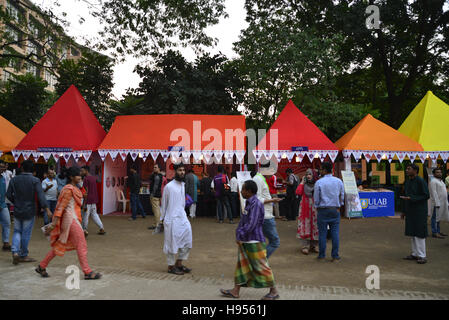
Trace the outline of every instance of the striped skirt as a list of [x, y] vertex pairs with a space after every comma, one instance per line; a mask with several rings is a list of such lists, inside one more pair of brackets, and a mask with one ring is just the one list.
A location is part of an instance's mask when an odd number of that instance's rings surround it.
[[274, 277], [266, 257], [266, 244], [262, 241], [257, 243], [243, 243], [239, 245], [238, 260], [235, 275], [235, 284], [243, 287], [264, 288], [270, 288], [275, 286]]

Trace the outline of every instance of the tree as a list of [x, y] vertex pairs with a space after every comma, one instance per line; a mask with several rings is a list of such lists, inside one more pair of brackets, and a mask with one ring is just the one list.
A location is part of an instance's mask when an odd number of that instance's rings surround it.
[[102, 125], [106, 128], [112, 123], [113, 117], [110, 111], [109, 103], [112, 89], [114, 85], [112, 81], [113, 75], [113, 64], [110, 58], [100, 54], [86, 50], [78, 61], [70, 60], [66, 60], [61, 63], [58, 69], [58, 82], [55, 88], [58, 95], [62, 95], [72, 84], [76, 86], [91, 109]]
[[11, 122], [23, 131], [28, 132], [54, 102], [52, 96], [44, 89], [48, 86], [47, 82], [30, 74], [14, 76], [5, 85], [0, 96], [0, 114]]
[[[342, 34], [343, 40], [338, 52], [338, 61], [350, 74], [369, 69], [374, 70], [371, 88], [379, 86], [385, 88], [387, 107], [385, 114], [390, 125], [397, 128], [414, 106], [410, 101], [414, 91], [419, 83], [426, 79], [435, 86], [447, 78], [449, 43], [449, 12], [446, 0], [399, 0], [395, 1], [331, 0], [318, 0], [314, 1], [300, 0], [246, 0], [249, 24], [258, 24], [265, 20], [272, 20], [274, 16], [283, 16], [286, 24], [298, 30], [317, 29], [323, 37], [329, 37], [336, 33]], [[381, 28], [372, 30], [365, 26], [366, 17], [365, 10], [369, 4], [376, 4], [380, 9]]]
[[217, 24], [222, 16], [226, 17], [224, 0], [205, 0], [201, 1], [181, 0], [174, 1], [170, 0], [106, 0], [101, 3], [101, 7], [91, 5], [92, 14], [99, 18], [104, 27], [100, 35], [99, 49], [113, 49], [113, 57], [121, 57], [125, 54], [132, 54], [138, 56], [147, 56], [160, 54], [161, 50], [177, 46], [186, 46], [191, 45], [198, 50], [202, 46], [211, 46], [216, 40], [207, 35], [205, 31], [206, 27]]
[[[0, 67], [10, 66], [18, 70], [22, 69], [24, 63], [30, 64], [42, 69], [46, 69], [54, 73], [54, 71], [63, 57], [62, 52], [69, 44], [73, 44], [73, 40], [64, 34], [63, 26], [67, 26], [67, 22], [62, 18], [55, 15], [51, 9], [45, 9], [21, 0], [8, 0], [8, 5], [0, 5]], [[31, 13], [27, 16], [24, 12], [24, 8]], [[25, 49], [24, 53], [19, 49]]]
[[251, 21], [249, 27], [242, 32], [240, 39], [235, 45], [235, 49], [240, 57], [233, 62], [238, 70], [243, 82], [241, 93], [244, 97], [244, 103], [247, 115], [251, 119], [253, 124], [257, 123], [259, 127], [266, 127], [271, 125], [280, 111], [278, 107], [283, 107], [287, 101], [293, 97], [297, 91], [301, 89], [307, 91], [311, 94], [321, 92], [323, 88], [328, 88], [333, 85], [335, 76], [340, 73], [341, 69], [337, 61], [337, 51], [341, 42], [340, 34], [336, 34], [327, 38], [321, 37], [317, 30], [310, 29], [306, 31], [297, 30], [296, 25], [289, 24], [284, 16], [273, 14], [257, 21]]
[[165, 54], [159, 55], [153, 67], [137, 67], [136, 71], [143, 78], [137, 89], [130, 91], [139, 100], [134, 106], [134, 110], [127, 109], [127, 114], [231, 114], [238, 114], [238, 107], [241, 101], [240, 96], [234, 93], [241, 84], [237, 72], [233, 66], [227, 64], [227, 59], [221, 55], [211, 56], [207, 54], [200, 57], [193, 63], [189, 63], [179, 52], [169, 51]]

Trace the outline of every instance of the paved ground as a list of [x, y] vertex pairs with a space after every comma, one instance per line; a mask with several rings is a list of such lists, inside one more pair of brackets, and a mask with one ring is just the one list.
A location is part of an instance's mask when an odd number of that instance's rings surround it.
[[[152, 222], [151, 218], [129, 222], [126, 217], [103, 217], [107, 236], [96, 235], [97, 227], [91, 222], [89, 226], [89, 262], [92, 268], [103, 273], [105, 277], [98, 281], [80, 281], [80, 290], [68, 290], [65, 286], [67, 275], [64, 270], [68, 265], [77, 264], [76, 253], [70, 252], [63, 258], [56, 258], [49, 267], [50, 278], [42, 279], [34, 270], [35, 264], [12, 265], [10, 253], [0, 253], [0, 299], [215, 299], [221, 299], [217, 289], [232, 287], [233, 273], [236, 261], [236, 246], [234, 242], [234, 232], [237, 225], [217, 224], [213, 218], [198, 218], [193, 223], [194, 248], [187, 265], [195, 270], [191, 275], [175, 276], [166, 273], [165, 257], [162, 252], [163, 235], [153, 235], [147, 228]], [[427, 242], [429, 263], [423, 266], [401, 259], [410, 251], [410, 240], [403, 235], [404, 222], [394, 218], [372, 218], [374, 219], [342, 220], [341, 229], [341, 262], [337, 264], [328, 261], [320, 263], [315, 260], [316, 255], [303, 256], [299, 251], [300, 246], [295, 236], [295, 223], [278, 221], [278, 228], [281, 238], [281, 247], [275, 252], [270, 261], [283, 299], [449, 299], [449, 241], [429, 238]], [[30, 255], [41, 260], [49, 249], [49, 244], [38, 228], [42, 223], [42, 219], [36, 223], [30, 247]], [[368, 265], [377, 265], [380, 270], [380, 290], [366, 290], [365, 283], [367, 275], [365, 271]], [[242, 299], [260, 299], [266, 290], [242, 289]], [[448, 233], [449, 224], [442, 224], [442, 230]]]

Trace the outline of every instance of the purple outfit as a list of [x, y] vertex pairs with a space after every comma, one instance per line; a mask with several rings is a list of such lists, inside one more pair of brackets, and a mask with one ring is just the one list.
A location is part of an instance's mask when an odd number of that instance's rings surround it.
[[99, 200], [98, 198], [97, 185], [96, 178], [93, 176], [88, 175], [90, 176], [85, 177], [83, 181], [83, 186], [87, 188], [88, 188], [88, 193], [87, 197], [86, 204], [98, 204]]
[[[215, 196], [218, 198], [222, 197], [224, 194], [224, 187], [223, 178], [224, 174], [219, 174], [215, 176], [213, 182], [214, 182]], [[228, 179], [226, 175], [226, 182], [228, 182]]]
[[264, 212], [264, 206], [255, 194], [249, 199], [246, 200], [245, 212], [242, 216], [239, 224], [236, 231], [236, 240], [244, 242], [253, 241], [265, 242], [265, 237], [263, 233], [263, 226], [265, 213]]

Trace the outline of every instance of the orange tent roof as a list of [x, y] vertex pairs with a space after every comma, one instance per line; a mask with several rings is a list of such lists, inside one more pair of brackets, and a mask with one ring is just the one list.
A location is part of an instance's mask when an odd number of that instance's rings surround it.
[[[245, 117], [241, 115], [135, 115], [133, 116], [118, 116], [112, 126], [109, 132], [99, 147], [100, 156], [104, 159], [108, 152], [114, 160], [118, 152], [123, 158], [129, 153], [134, 159], [138, 153], [142, 153], [145, 159], [150, 153], [154, 159], [158, 153], [167, 153], [172, 146], [183, 146], [185, 152], [190, 151], [195, 155], [204, 150], [214, 150], [218, 153], [226, 153], [225, 150], [237, 154], [244, 154], [245, 148], [245, 134], [246, 128]], [[236, 137], [231, 135], [237, 133]], [[232, 136], [226, 138], [227, 134]]]
[[0, 153], [3, 152], [3, 153], [8, 152], [14, 149], [26, 135], [25, 133], [3, 117], [0, 115]]
[[374, 118], [372, 115], [369, 114], [364, 118], [354, 127], [334, 144], [341, 150], [368, 150], [391, 151], [424, 151], [421, 145], [415, 141], [384, 123]]

